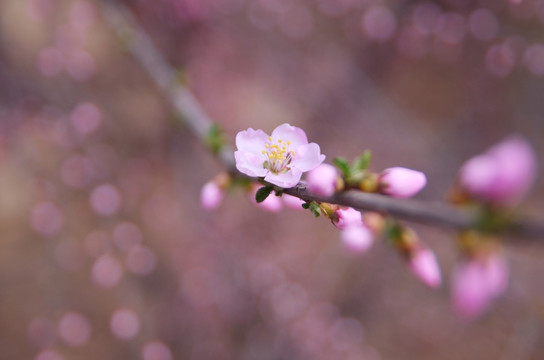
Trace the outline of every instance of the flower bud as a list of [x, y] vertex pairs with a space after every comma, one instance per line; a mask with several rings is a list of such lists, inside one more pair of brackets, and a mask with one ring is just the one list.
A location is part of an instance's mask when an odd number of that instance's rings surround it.
[[343, 244], [348, 250], [356, 252], [364, 252], [369, 249], [373, 242], [373, 235], [372, 231], [361, 222], [361, 223], [357, 225], [351, 224], [344, 228], [341, 232], [341, 239]]
[[213, 210], [219, 206], [224, 196], [223, 190], [217, 185], [215, 181], [210, 181], [203, 186], [201, 190], [200, 199], [202, 207], [207, 210]]
[[426, 184], [426, 177], [424, 173], [414, 170], [401, 167], [393, 167], [385, 170], [380, 174], [379, 181], [379, 188], [381, 193], [389, 195], [393, 197], [402, 198], [407, 198], [412, 196], [419, 192]]
[[308, 172], [306, 178], [308, 185], [309, 190], [314, 193], [318, 195], [325, 196], [330, 196], [334, 194], [337, 188], [338, 173], [335, 167], [331, 165], [327, 164], [321, 164], [316, 168]]
[[469, 318], [475, 317], [485, 311], [488, 307], [490, 302], [505, 291], [508, 283], [508, 268], [502, 257], [497, 254], [493, 254], [484, 259], [474, 259], [466, 261], [457, 267], [453, 274], [452, 288], [453, 296], [453, 304], [456, 312], [462, 316]]
[[362, 217], [360, 212], [350, 207], [345, 209], [339, 208], [336, 210], [336, 214], [337, 220], [334, 224], [341, 230], [343, 230], [349, 226], [354, 225], [359, 226], [362, 222]]
[[417, 249], [412, 255], [409, 261], [408, 266], [411, 272], [427, 285], [434, 288], [440, 286], [441, 282], [441, 275], [440, 270], [435, 254], [431, 250], [426, 248]]
[[471, 158], [464, 164], [460, 171], [459, 183], [462, 189], [474, 198], [494, 203], [512, 205], [519, 201], [528, 190], [534, 181], [536, 170], [536, 162], [535, 155], [529, 143], [523, 137], [514, 135], [509, 137], [498, 144], [492, 147], [483, 154]]

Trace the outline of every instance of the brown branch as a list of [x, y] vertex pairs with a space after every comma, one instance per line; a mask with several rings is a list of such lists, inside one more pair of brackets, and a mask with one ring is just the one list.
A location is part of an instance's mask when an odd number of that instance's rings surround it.
[[[118, 37], [134, 57], [139, 62], [182, 118], [193, 134], [204, 142], [212, 128], [213, 123], [189, 89], [181, 84], [177, 79], [175, 70], [164, 58], [145, 31], [128, 9], [119, 3], [104, 2], [102, 13]], [[310, 193], [303, 183], [299, 183], [296, 187], [283, 191], [306, 201], [318, 201], [352, 207], [359, 210], [366, 210], [382, 212], [406, 220], [432, 225], [444, 226], [454, 229], [468, 229], [475, 228], [479, 213], [473, 210], [456, 208], [446, 203], [430, 203], [425, 201], [410, 199], [397, 199], [382, 195], [355, 191], [348, 191], [340, 192], [330, 197], [323, 197]], [[525, 222], [514, 220], [504, 232], [512, 238], [521, 239], [544, 239], [544, 222]], [[226, 145], [221, 148], [218, 155], [223, 165], [232, 173], [241, 174], [236, 171], [232, 148]]]

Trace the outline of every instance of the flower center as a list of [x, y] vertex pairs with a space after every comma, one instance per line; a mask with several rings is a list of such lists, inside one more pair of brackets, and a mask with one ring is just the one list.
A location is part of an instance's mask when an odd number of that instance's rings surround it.
[[289, 150], [289, 146], [291, 145], [291, 141], [284, 142], [282, 139], [277, 139], [276, 143], [274, 143], [272, 137], [269, 137], [269, 143], [265, 144], [265, 148], [262, 152], [262, 154], [266, 155], [267, 159], [263, 164], [263, 167], [276, 174], [284, 173], [289, 170], [289, 166], [295, 153], [293, 150]]

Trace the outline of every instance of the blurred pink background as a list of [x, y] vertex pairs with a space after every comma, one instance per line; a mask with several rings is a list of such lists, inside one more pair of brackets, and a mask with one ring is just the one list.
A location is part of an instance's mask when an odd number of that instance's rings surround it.
[[[407, 272], [397, 253], [379, 242], [365, 255], [348, 254], [340, 245], [338, 231], [328, 221], [289, 209], [273, 215], [255, 207], [241, 190], [231, 193], [217, 210], [206, 212], [199, 206], [200, 187], [224, 168], [177, 119], [168, 101], [104, 21], [102, 1], [4, 0], [0, 3], [0, 350], [0, 358], [48, 360], [77, 359], [209, 360], [336, 359], [541, 359], [544, 355], [544, 314], [543, 245], [507, 245], [511, 268], [510, 288], [485, 315], [468, 323], [451, 312], [449, 275], [456, 260], [455, 233], [449, 230], [410, 224], [438, 254], [445, 283], [439, 290], [428, 289]], [[176, 68], [232, 145], [236, 132], [251, 127], [269, 131], [284, 122], [303, 128], [330, 161], [336, 156], [352, 158], [368, 148], [374, 152], [373, 170], [402, 166], [425, 171], [429, 183], [418, 198], [441, 202], [463, 161], [512, 133], [521, 133], [533, 143], [542, 169], [544, 122], [544, 0], [495, 1], [263, 0], [157, 0], [126, 2], [168, 61]], [[519, 211], [544, 219], [544, 188], [541, 177]]]

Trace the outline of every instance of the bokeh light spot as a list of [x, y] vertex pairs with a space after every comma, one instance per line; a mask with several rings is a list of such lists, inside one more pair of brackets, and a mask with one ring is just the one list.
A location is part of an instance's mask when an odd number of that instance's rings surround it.
[[89, 340], [91, 336], [91, 326], [86, 317], [79, 313], [75, 312], [68, 312], [62, 316], [58, 324], [57, 330], [60, 338], [68, 345], [74, 347], [80, 347], [86, 344]]

